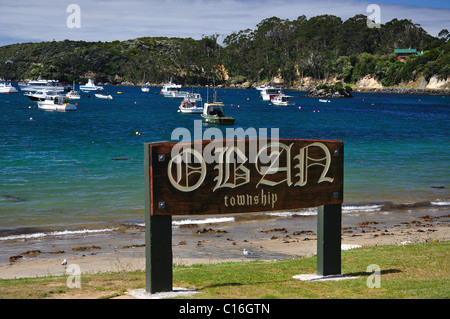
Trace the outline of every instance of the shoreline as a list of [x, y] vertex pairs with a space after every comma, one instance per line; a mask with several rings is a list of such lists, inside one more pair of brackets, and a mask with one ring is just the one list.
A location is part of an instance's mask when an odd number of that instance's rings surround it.
[[[224, 227], [217, 225], [206, 225], [199, 227], [187, 227], [179, 232], [186, 233], [186, 238], [179, 234], [174, 234], [172, 240], [173, 264], [188, 266], [195, 264], [207, 264], [229, 262], [244, 262], [258, 260], [267, 261], [309, 257], [316, 254], [317, 239], [316, 230], [293, 231], [285, 228], [274, 228], [261, 231], [258, 223], [250, 226], [257, 228], [257, 236], [247, 233], [240, 238], [236, 238], [232, 232], [224, 234], [213, 230]], [[121, 236], [80, 237], [72, 242], [70, 246], [84, 245], [85, 250], [77, 251], [73, 250], [51, 256], [44, 254], [30, 255], [5, 265], [0, 265], [0, 279], [12, 279], [49, 276], [59, 276], [67, 274], [65, 266], [61, 265], [62, 259], [67, 259], [68, 266], [75, 264], [80, 267], [81, 274], [91, 274], [103, 272], [113, 272], [145, 270], [145, 245], [139, 243], [143, 241], [144, 233]], [[402, 245], [414, 243], [437, 242], [450, 241], [449, 227], [450, 215], [446, 214], [441, 216], [433, 216], [425, 215], [420, 218], [409, 218], [405, 216], [402, 221], [390, 226], [385, 226], [381, 218], [359, 223], [355, 225], [347, 225], [343, 222], [341, 237], [342, 250], [385, 245]], [[241, 253], [244, 248], [253, 252], [251, 257], [246, 257]], [[209, 229], [213, 231], [194, 234], [197, 229]], [[129, 239], [134, 236], [134, 240]], [[91, 243], [90, 247], [87, 242]]]
[[[362, 93], [385, 94], [397, 94], [420, 95], [443, 95], [450, 96], [450, 89], [422, 88], [414, 88], [401, 86], [377, 88], [365, 87], [360, 87], [353, 85], [344, 83], [343, 85], [350, 85], [352, 88], [352, 93]], [[242, 84], [236, 84], [226, 85], [222, 84], [215, 87], [218, 89], [231, 89], [256, 90], [257, 84], [248, 85]], [[300, 92], [309, 92], [315, 89], [315, 86], [281, 85], [285, 90], [288, 90]], [[184, 88], [208, 88], [208, 86], [195, 85], [191, 84], [184, 84]], [[140, 87], [141, 84], [126, 83], [127, 84], [111, 85], [112, 86]], [[154, 88], [161, 88], [165, 83], [152, 83], [147, 86]]]

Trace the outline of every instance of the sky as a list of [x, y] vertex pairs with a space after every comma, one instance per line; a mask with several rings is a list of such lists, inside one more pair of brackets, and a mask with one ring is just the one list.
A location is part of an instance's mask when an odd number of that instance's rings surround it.
[[108, 41], [134, 39], [140, 37], [190, 37], [197, 39], [219, 33], [223, 37], [237, 31], [249, 28], [254, 29], [261, 20], [274, 16], [284, 19], [293, 20], [304, 14], [308, 19], [316, 15], [328, 14], [341, 17], [343, 21], [358, 14], [371, 15], [373, 10], [367, 11], [369, 4], [379, 5], [379, 14], [381, 25], [393, 19], [409, 19], [423, 27], [429, 34], [436, 36], [443, 29], [450, 29], [450, 0], [394, 0], [372, 1], [350, 0], [127, 0], [18, 0], [12, 1], [0, 0], [0, 46], [14, 43], [71, 40], [96, 41]]

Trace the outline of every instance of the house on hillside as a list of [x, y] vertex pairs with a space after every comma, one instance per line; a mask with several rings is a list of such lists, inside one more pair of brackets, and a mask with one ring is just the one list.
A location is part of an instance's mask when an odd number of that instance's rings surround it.
[[396, 54], [397, 58], [397, 60], [401, 62], [405, 62], [408, 56], [409, 57], [411, 55], [419, 55], [419, 56], [423, 53], [421, 52], [420, 52], [415, 49], [394, 49], [394, 53]]

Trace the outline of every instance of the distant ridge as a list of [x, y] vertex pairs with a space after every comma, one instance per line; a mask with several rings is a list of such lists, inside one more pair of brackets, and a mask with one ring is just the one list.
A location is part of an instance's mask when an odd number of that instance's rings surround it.
[[[392, 20], [378, 28], [367, 28], [367, 16], [357, 15], [345, 21], [333, 15], [322, 15], [307, 19], [304, 15], [292, 20], [273, 17], [262, 20], [254, 29], [241, 30], [226, 36], [220, 45], [217, 34], [206, 36], [199, 40], [187, 38], [145, 37], [123, 41], [99, 42], [72, 41], [68, 40], [47, 42], [14, 44], [0, 47], [0, 78], [16, 81], [36, 78], [40, 73], [43, 78], [56, 79], [61, 81], [83, 83], [89, 78], [94, 78], [96, 82], [131, 85], [140, 85], [144, 71], [149, 84], [159, 85], [169, 80], [185, 85], [208, 85], [214, 80], [215, 84], [231, 87], [251, 87], [261, 83], [270, 82], [287, 87], [299, 87], [313, 85], [304, 81], [312, 79], [313, 84], [341, 82], [355, 86], [357, 82], [368, 75], [386, 88], [404, 83], [414, 83], [423, 79], [422, 87], [433, 79], [440, 83], [447, 81], [439, 89], [448, 88], [450, 74], [449, 33], [444, 29], [435, 38], [410, 20]], [[398, 61], [394, 49], [414, 48], [421, 55], [411, 55], [403, 62]]]

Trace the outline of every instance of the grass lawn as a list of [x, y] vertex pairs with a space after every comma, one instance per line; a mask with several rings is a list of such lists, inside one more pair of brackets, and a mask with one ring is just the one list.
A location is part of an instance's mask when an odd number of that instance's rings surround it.
[[[306, 282], [294, 279], [291, 276], [302, 274], [312, 274], [316, 272], [316, 257], [270, 262], [255, 261], [243, 263], [226, 263], [211, 265], [177, 266], [173, 267], [174, 287], [196, 288], [199, 292], [190, 298], [197, 299], [306, 299], [310, 298], [319, 299], [415, 299], [448, 299], [450, 295], [450, 270], [448, 266], [450, 259], [450, 242], [435, 242], [431, 243], [399, 246], [380, 246], [369, 248], [361, 248], [342, 252], [342, 274], [360, 276], [357, 279], [321, 282]], [[7, 280], [0, 280], [0, 298], [9, 299], [72, 298], [112, 298], [124, 295], [126, 291], [145, 287], [145, 271], [123, 272], [88, 274], [81, 274], [81, 288], [67, 288], [67, 276], [34, 278]], [[377, 264], [381, 271], [380, 288], [369, 288], [367, 282], [373, 282], [373, 271], [367, 272], [367, 266]]]

